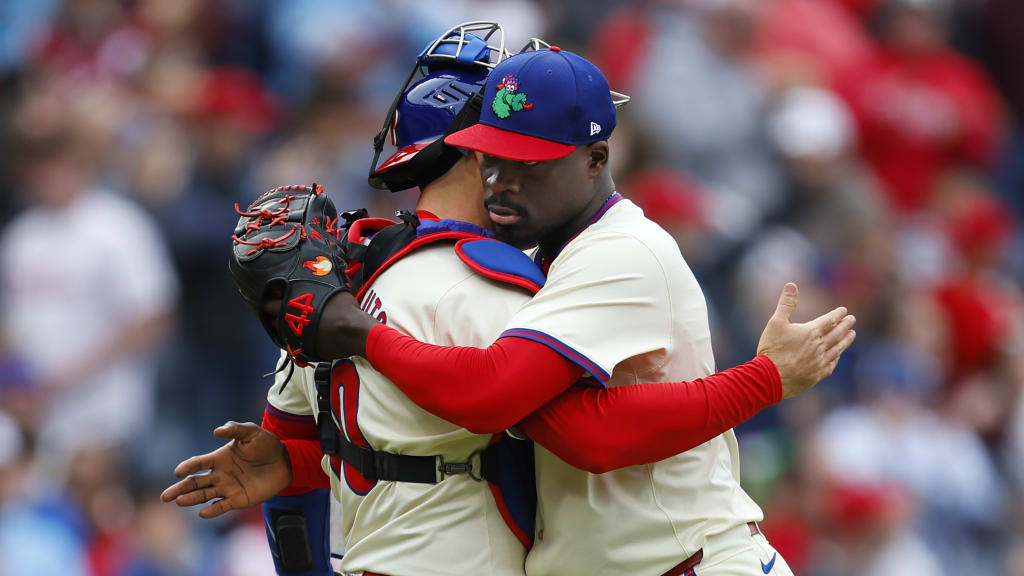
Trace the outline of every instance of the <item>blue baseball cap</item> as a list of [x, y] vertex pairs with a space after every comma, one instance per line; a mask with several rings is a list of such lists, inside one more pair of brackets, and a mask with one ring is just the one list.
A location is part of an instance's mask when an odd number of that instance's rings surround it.
[[608, 139], [616, 125], [616, 111], [606, 78], [592, 63], [574, 53], [554, 47], [521, 53], [502, 61], [493, 69], [485, 86], [479, 123], [445, 137], [446, 144], [516, 161], [547, 161], [564, 157], [580, 146]]

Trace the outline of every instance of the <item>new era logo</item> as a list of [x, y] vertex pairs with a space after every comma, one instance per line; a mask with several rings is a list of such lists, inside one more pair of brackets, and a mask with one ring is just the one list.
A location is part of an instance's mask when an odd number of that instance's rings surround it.
[[597, 134], [601, 131], [601, 126], [595, 122], [590, 122], [590, 136], [593, 136]]

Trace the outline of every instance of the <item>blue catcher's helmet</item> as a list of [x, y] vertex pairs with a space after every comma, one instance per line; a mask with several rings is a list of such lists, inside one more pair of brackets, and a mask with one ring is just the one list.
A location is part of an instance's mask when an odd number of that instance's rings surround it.
[[[398, 191], [418, 186], [422, 187], [444, 174], [461, 158], [461, 152], [443, 144], [443, 136], [476, 122], [479, 116], [481, 91], [490, 69], [509, 55], [504, 46], [504, 30], [496, 22], [469, 22], [450, 29], [428, 45], [418, 57], [410, 76], [397, 95], [387, 114], [384, 126], [374, 139], [375, 152], [368, 181], [372, 187]], [[398, 150], [377, 166], [387, 136]], [[497, 45], [491, 45], [493, 36]]]

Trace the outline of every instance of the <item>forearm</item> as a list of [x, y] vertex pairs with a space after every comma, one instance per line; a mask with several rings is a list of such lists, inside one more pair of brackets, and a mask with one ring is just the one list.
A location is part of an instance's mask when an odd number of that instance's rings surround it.
[[521, 339], [501, 339], [485, 349], [466, 347], [448, 347], [425, 344], [384, 326], [377, 326], [370, 333], [367, 343], [367, 359], [417, 405], [441, 418], [477, 433], [496, 433], [504, 430], [553, 398], [577, 381], [582, 373], [581, 369], [544, 345]]
[[782, 399], [781, 381], [774, 364], [766, 356], [758, 356], [752, 361], [705, 378], [687, 382], [640, 384], [608, 389], [575, 388], [549, 403], [518, 424], [518, 428], [532, 439], [571, 465], [595, 473], [601, 473], [624, 467], [657, 462], [700, 445], [748, 419], [762, 409]]

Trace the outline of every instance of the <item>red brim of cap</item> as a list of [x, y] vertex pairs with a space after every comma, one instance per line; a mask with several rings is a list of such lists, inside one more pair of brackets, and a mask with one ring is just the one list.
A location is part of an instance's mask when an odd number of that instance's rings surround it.
[[487, 155], [522, 162], [539, 162], [553, 160], [567, 156], [576, 149], [575, 145], [565, 144], [504, 130], [484, 124], [477, 124], [445, 137], [444, 141], [446, 145], [477, 151]]

